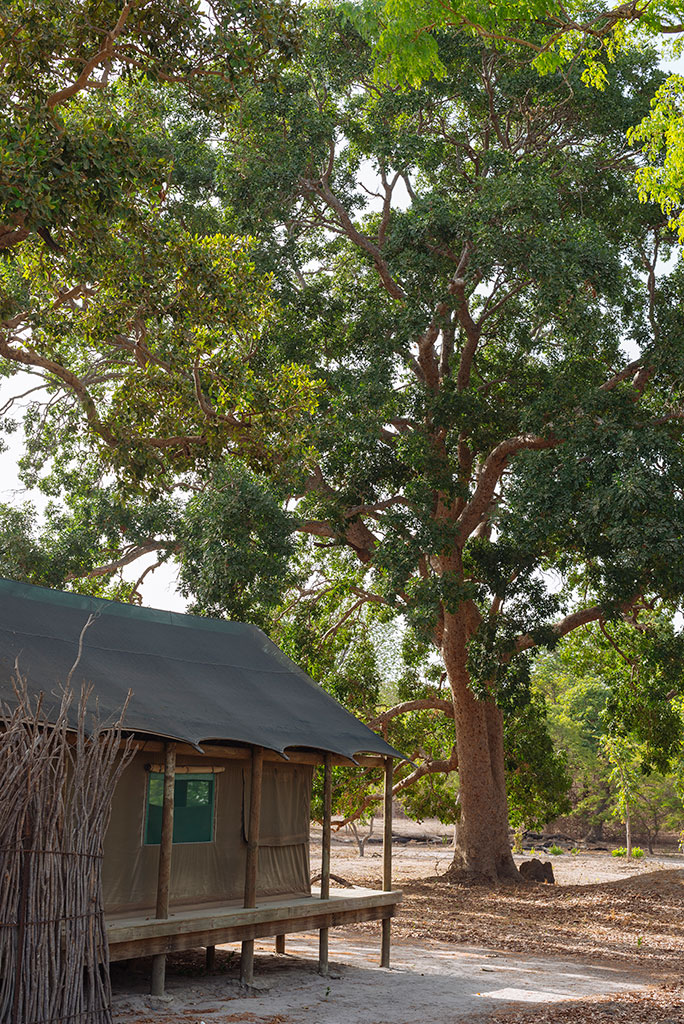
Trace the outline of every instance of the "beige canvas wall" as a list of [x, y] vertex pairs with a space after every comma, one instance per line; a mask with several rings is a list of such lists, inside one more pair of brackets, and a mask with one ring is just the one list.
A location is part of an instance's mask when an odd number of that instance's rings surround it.
[[[207, 770], [220, 766], [223, 770], [216, 774], [214, 836], [212, 842], [174, 844], [171, 881], [171, 906], [210, 902], [240, 902], [243, 894], [246, 851], [246, 823], [249, 806], [249, 762], [217, 761], [188, 758], [184, 761]], [[264, 769], [258, 874], [258, 896], [304, 894], [309, 892], [309, 828], [312, 769], [309, 765], [265, 764]], [[155, 910], [159, 846], [144, 845], [145, 805], [150, 754], [136, 755], [124, 773], [114, 796], [111, 820], [105, 841], [103, 872], [106, 911]]]

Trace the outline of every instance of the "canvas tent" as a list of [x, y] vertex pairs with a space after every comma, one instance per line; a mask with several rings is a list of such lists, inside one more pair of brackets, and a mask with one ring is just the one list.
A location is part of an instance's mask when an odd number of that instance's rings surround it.
[[[162, 954], [169, 950], [245, 936], [247, 963], [253, 937], [321, 925], [327, 960], [327, 926], [352, 920], [382, 919], [387, 924], [399, 897], [387, 883], [382, 894], [329, 897], [329, 772], [333, 763], [350, 763], [360, 755], [386, 767], [386, 809], [391, 807], [391, 759], [401, 755], [332, 699], [254, 626], [138, 607], [0, 579], [0, 700], [9, 707], [15, 699], [12, 678], [18, 670], [34, 697], [42, 693], [45, 712], [60, 708], [60, 686], [71, 676], [73, 685], [92, 684], [101, 719], [117, 718], [130, 690], [124, 728], [134, 736], [136, 751], [117, 788], [104, 849], [103, 886], [113, 955]], [[327, 815], [321, 897], [312, 895], [309, 883], [309, 822], [312, 771], [321, 762], [326, 769]], [[383, 939], [383, 961], [388, 957], [389, 928]]]

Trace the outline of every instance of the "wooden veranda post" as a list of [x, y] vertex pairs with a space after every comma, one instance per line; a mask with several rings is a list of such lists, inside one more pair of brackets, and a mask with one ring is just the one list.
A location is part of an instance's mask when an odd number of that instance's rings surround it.
[[[246, 865], [245, 874], [244, 908], [256, 908], [257, 876], [263, 768], [263, 748], [255, 746], [252, 750], [251, 767], [250, 810], [248, 828]], [[254, 978], [254, 939], [242, 941], [241, 950], [241, 984], [252, 985]]]
[[[323, 805], [321, 876], [320, 896], [323, 901], [329, 899], [330, 891], [331, 828], [332, 808], [332, 759], [330, 754], [326, 752], [324, 762], [324, 782]], [[329, 963], [329, 928], [320, 928], [319, 937], [319, 973], [324, 976], [328, 975]]]
[[[161, 835], [159, 855], [156, 919], [166, 919], [169, 915], [169, 903], [173, 837], [175, 780], [176, 770], [176, 742], [166, 742], [165, 750], [164, 784]], [[151, 994], [156, 997], [164, 994], [165, 980], [166, 954], [154, 955], [152, 965]]]
[[[392, 858], [393, 788], [393, 758], [389, 755], [385, 759], [384, 782], [383, 853], [383, 891], [391, 891], [392, 885]], [[382, 920], [381, 963], [382, 968], [390, 968], [391, 921], [388, 917]]]

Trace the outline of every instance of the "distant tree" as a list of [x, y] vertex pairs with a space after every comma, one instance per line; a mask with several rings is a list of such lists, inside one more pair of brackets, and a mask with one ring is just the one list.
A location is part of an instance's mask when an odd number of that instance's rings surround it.
[[640, 778], [632, 815], [635, 835], [644, 837], [650, 854], [654, 854], [655, 843], [664, 831], [680, 833], [684, 825], [684, 806], [673, 775], [663, 775], [655, 772]]
[[626, 825], [626, 846], [630, 852], [635, 828], [646, 837], [650, 852], [662, 827], [676, 828], [683, 816], [682, 802], [676, 791], [683, 749], [684, 725], [681, 710], [682, 641], [668, 615], [648, 613], [628, 624], [588, 626], [568, 637], [553, 654], [539, 657], [534, 672], [534, 685], [546, 696], [554, 741], [567, 753], [573, 780], [573, 816], [589, 824], [591, 837], [599, 839], [603, 823], [616, 816]]
[[611, 768], [610, 778], [614, 785], [616, 796], [614, 814], [624, 823], [627, 860], [632, 858], [632, 823], [633, 809], [636, 798], [640, 772], [640, 761], [638, 747], [630, 737], [608, 735], [603, 738], [602, 746]]
[[600, 742], [605, 730], [603, 715], [610, 691], [607, 683], [602, 681], [597, 667], [587, 658], [588, 664], [574, 665], [573, 650], [576, 640], [581, 642], [581, 635], [572, 634], [555, 651], [542, 653], [535, 661], [532, 677], [533, 688], [545, 699], [550, 730], [555, 749], [564, 753], [572, 782], [570, 791], [571, 815], [586, 832], [587, 841], [602, 841], [604, 825], [612, 818], [613, 793], [609, 778], [609, 770], [600, 748]]

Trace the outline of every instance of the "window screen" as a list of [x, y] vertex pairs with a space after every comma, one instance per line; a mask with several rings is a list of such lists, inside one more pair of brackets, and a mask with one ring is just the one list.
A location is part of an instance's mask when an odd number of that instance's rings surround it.
[[[211, 842], [213, 838], [215, 784], [214, 773], [176, 776], [174, 794], [174, 816], [173, 843], [200, 843]], [[160, 845], [163, 799], [164, 777], [163, 773], [149, 772], [145, 832], [145, 845]]]

